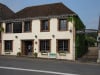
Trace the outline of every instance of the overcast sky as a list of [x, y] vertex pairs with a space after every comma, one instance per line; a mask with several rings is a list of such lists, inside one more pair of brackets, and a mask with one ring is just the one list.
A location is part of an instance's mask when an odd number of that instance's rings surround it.
[[97, 29], [98, 27], [100, 12], [100, 0], [0, 0], [0, 3], [2, 3], [9, 7], [11, 9], [15, 12], [16, 12], [26, 7], [31, 6], [40, 5], [52, 3], [62, 2], [63, 3], [68, 7], [79, 15], [81, 19], [88, 29]]

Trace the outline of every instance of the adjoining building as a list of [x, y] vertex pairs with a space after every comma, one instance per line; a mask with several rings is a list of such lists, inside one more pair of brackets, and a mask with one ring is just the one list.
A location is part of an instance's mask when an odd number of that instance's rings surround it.
[[100, 17], [99, 15], [99, 20], [98, 31], [98, 35], [97, 39], [98, 45], [98, 57], [97, 62], [100, 63]]
[[13, 14], [14, 16], [14, 12], [6, 6], [5, 5], [0, 3], [0, 54], [1, 54], [2, 44], [1, 40], [2, 42], [1, 38], [1, 32], [3, 31], [3, 27], [2, 29], [1, 25], [2, 24], [1, 20], [4, 20], [9, 19]]
[[[80, 43], [78, 42], [80, 41], [76, 42], [78, 40], [76, 36], [76, 30], [80, 30], [85, 29], [85, 27], [80, 19], [77, 14], [64, 5], [65, 4], [59, 3], [53, 3], [55, 4], [50, 4], [35, 6], [27, 7], [23, 9], [16, 13], [11, 18], [4, 20], [2, 20], [2, 27], [4, 28], [4, 32], [2, 32], [2, 49], [1, 54], [4, 55], [16, 55], [20, 52], [23, 56], [30, 56], [34, 54], [32, 53], [37, 53], [38, 56], [36, 57], [45, 58], [53, 58], [60, 59], [75, 60], [76, 50], [81, 44], [82, 46], [83, 41], [79, 40], [82, 41]], [[84, 40], [83, 34], [81, 34], [83, 39]], [[86, 47], [82, 47], [83, 49]], [[84, 46], [85, 42], [83, 45]], [[78, 50], [77, 51], [78, 53]]]

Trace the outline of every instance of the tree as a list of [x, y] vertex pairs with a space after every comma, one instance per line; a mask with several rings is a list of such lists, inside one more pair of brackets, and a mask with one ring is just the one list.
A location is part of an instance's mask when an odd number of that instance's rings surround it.
[[89, 48], [91, 46], [95, 46], [96, 39], [94, 37], [90, 36], [87, 36], [86, 34], [86, 39], [88, 43]]

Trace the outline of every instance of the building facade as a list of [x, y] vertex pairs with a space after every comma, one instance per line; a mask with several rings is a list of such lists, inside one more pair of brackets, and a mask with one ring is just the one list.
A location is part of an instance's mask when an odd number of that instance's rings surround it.
[[69, 21], [69, 16], [76, 16], [76, 14], [64, 5], [61, 3], [54, 3], [56, 4], [51, 4], [36, 6], [30, 7], [23, 9], [15, 14], [12, 18], [2, 21], [2, 27], [4, 28], [4, 32], [2, 32], [2, 50], [1, 54], [4, 55], [16, 55], [20, 52], [23, 56], [31, 56], [34, 54], [32, 53], [37, 53], [38, 56], [36, 57], [45, 58], [53, 58], [60, 59], [75, 60], [75, 27], [73, 19], [71, 20], [73, 21]]
[[12, 16], [13, 14], [14, 16], [14, 12], [5, 5], [1, 3], [0, 4], [0, 53], [1, 55], [2, 47], [2, 41], [1, 36], [2, 38], [1, 33], [3, 30], [2, 25], [1, 27], [2, 23], [1, 20], [5, 20]]
[[98, 55], [97, 62], [100, 63], [100, 17], [99, 15], [99, 19], [98, 30], [98, 35], [97, 39], [98, 45]]

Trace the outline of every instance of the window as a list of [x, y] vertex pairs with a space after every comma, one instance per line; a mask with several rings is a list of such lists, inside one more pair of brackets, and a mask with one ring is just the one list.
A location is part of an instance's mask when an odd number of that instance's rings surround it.
[[6, 23], [6, 33], [12, 33], [12, 23]]
[[67, 26], [67, 20], [65, 19], [60, 19], [59, 22], [59, 31], [66, 31], [68, 27], [67, 28], [68, 24]]
[[24, 24], [24, 32], [31, 32], [31, 21], [25, 21]]
[[0, 35], [0, 44], [2, 40], [2, 36], [1, 32], [4, 30], [2, 26], [2, 23], [0, 23], [0, 31], [1, 29]]
[[42, 20], [41, 23], [41, 31], [44, 32], [49, 31], [50, 30], [49, 21], [47, 20]]
[[13, 49], [12, 44], [12, 40], [8, 40], [10, 41], [6, 41], [4, 42], [5, 46], [4, 45], [5, 49], [4, 47], [6, 53], [7, 52], [14, 50]]
[[50, 40], [40, 40], [40, 52], [46, 52], [50, 51]]
[[22, 33], [22, 22], [14, 22], [13, 25], [13, 33]]
[[57, 48], [58, 52], [64, 52], [69, 51], [69, 40], [57, 40]]

